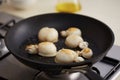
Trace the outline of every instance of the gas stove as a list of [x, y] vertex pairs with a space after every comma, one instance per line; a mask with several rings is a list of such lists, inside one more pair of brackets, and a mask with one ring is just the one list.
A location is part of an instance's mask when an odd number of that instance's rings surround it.
[[[16, 23], [14, 22], [17, 22], [21, 20], [22, 20], [22, 19], [15, 16], [10, 15], [8, 14], [4, 14], [0, 12], [0, 78], [1, 76], [0, 80], [90, 80], [88, 79], [84, 76], [84, 75], [79, 72], [69, 73], [58, 75], [46, 75], [44, 72], [36, 70], [25, 65], [18, 61], [9, 51], [6, 47], [5, 45], [4, 38], [4, 37], [6, 33], [10, 28], [11, 27]], [[116, 80], [120, 80], [120, 78], [118, 79], [117, 78], [119, 75], [120, 77], [120, 59], [119, 55], [120, 51], [120, 47], [115, 45], [114, 45], [105, 57], [100, 61], [96, 63], [92, 66], [92, 70], [94, 71], [101, 76], [106, 80]]]

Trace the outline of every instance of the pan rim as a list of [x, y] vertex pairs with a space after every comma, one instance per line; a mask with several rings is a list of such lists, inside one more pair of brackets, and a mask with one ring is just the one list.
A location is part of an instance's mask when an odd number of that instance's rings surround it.
[[[20, 55], [16, 55], [14, 51], [11, 51], [9, 45], [8, 47], [8, 43], [7, 39], [8, 33], [12, 30], [9, 30], [6, 35], [5, 38], [5, 42], [8, 49], [13, 55], [27, 61], [32, 62], [38, 64], [46, 65], [59, 66], [72, 66], [81, 65], [87, 63], [88, 65], [88, 63], [92, 64], [92, 61], [94, 58], [88, 60], [82, 61], [84, 62], [74, 63], [60, 64], [56, 63], [56, 64], [51, 63], [53, 64], [49, 63], [45, 63], [32, 60], [29, 59], [21, 56]], [[19, 24], [20, 24], [20, 23], [32, 18], [39, 16], [50, 15], [59, 14], [57, 15], [62, 14], [72, 15], [83, 16], [84, 17], [93, 19], [100, 22], [101, 23], [105, 25], [107, 29], [111, 32], [112, 40], [111, 44], [110, 45], [103, 53], [104, 53], [108, 52], [114, 43], [114, 39], [115, 41], [114, 37], [115, 39], [113, 32], [110, 27], [107, 26], [109, 25], [107, 25], [101, 21], [95, 18], [89, 16], [78, 14], [64, 13], [46, 13], [48, 14], [43, 14], [30, 17], [19, 22], [14, 25]]]

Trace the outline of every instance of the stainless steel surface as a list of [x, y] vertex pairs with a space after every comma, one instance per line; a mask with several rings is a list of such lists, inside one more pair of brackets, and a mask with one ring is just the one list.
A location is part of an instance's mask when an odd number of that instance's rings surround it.
[[117, 72], [116, 70], [116, 73], [112, 75], [110, 80], [120, 80], [120, 67]]
[[86, 75], [83, 75], [83, 74], [79, 72], [73, 73], [69, 73], [57, 75], [51, 75], [53, 76], [45, 74], [44, 72], [40, 72], [36, 78], [34, 79], [37, 80], [90, 80], [84, 76]]
[[4, 35], [8, 32], [6, 30], [0, 29], [0, 35], [2, 36], [6, 36]]
[[0, 76], [7, 78], [9, 80], [32, 80], [34, 76], [37, 72], [37, 70], [35, 70], [29, 67], [24, 65], [24, 64], [21, 63], [17, 60], [16, 59], [13, 55], [9, 55], [11, 56], [7, 57], [4, 59], [0, 61]]
[[5, 44], [4, 39], [0, 39], [0, 57], [8, 53], [9, 52]]
[[[115, 59], [120, 60], [120, 46], [118, 46], [114, 45], [109, 51], [107, 55], [107, 56]], [[113, 48], [114, 48], [114, 49], [113, 50]]]
[[0, 12], [0, 23], [5, 23], [11, 20], [11, 19], [15, 19], [16, 23], [17, 22], [21, 20], [22, 20], [22, 18], [14, 16], [13, 15], [2, 12]]

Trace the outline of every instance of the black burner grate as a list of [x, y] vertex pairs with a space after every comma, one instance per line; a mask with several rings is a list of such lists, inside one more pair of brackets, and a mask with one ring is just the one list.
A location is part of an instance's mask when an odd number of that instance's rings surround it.
[[15, 21], [13, 20], [9, 20], [11, 21], [6, 22], [6, 24], [4, 24], [0, 23], [0, 60], [7, 56], [8, 54], [9, 56], [9, 52], [8, 49], [7, 49], [4, 41], [4, 37], [7, 31], [11, 26], [8, 25], [14, 25], [15, 23]]

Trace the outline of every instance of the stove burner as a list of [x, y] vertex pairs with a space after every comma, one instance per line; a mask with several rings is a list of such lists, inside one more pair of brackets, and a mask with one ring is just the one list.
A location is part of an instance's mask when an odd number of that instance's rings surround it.
[[38, 72], [35, 76], [33, 80], [89, 80], [85, 75], [79, 72], [71, 73], [66, 73], [58, 75], [49, 75], [43, 72]]
[[[42, 80], [40, 79], [45, 80], [90, 80], [81, 72], [85, 70], [82, 70], [81, 65], [80, 68], [74, 68], [73, 70], [71, 69], [67, 69], [67, 71], [62, 70], [64, 71], [62, 72], [61, 73], [56, 75], [57, 74], [48, 74], [44, 72], [40, 71], [41, 72], [36, 73], [33, 79], [34, 80]], [[95, 67], [90, 68], [92, 69], [92, 71], [96, 72], [96, 74], [100, 75], [100, 71]], [[75, 70], [75, 71], [74, 72], [74, 70]]]

